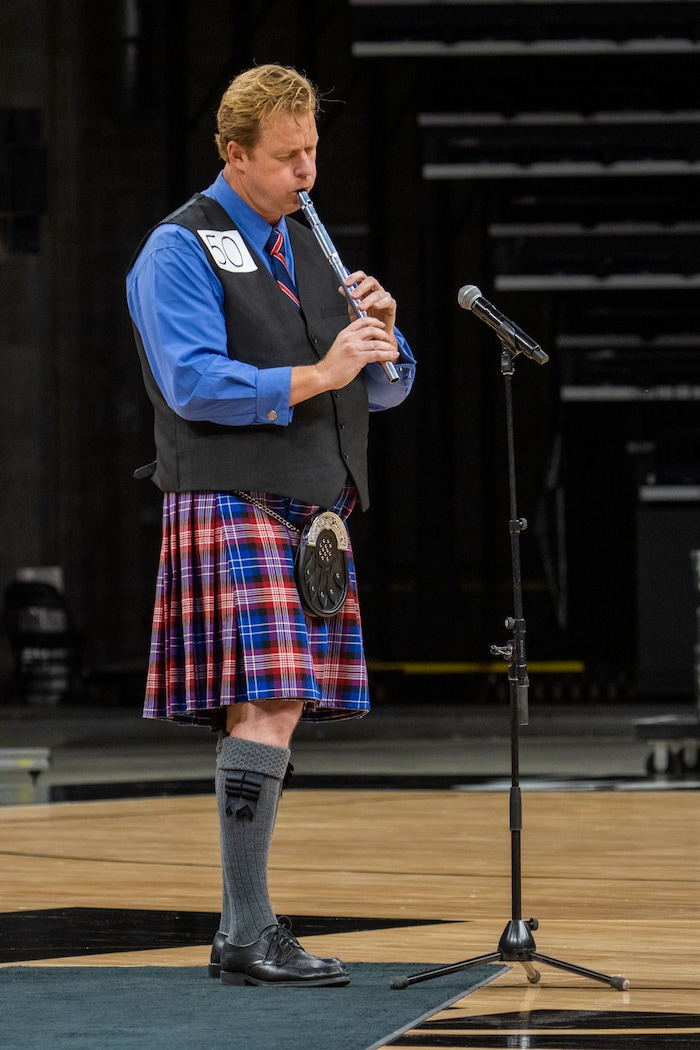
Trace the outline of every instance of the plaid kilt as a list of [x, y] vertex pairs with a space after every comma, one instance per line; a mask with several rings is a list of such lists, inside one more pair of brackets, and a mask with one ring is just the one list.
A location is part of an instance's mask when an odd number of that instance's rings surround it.
[[[278, 699], [304, 699], [303, 719], [318, 720], [358, 717], [369, 711], [369, 696], [352, 549], [348, 549], [350, 592], [342, 610], [328, 619], [310, 618], [303, 613], [294, 579], [293, 563], [300, 536], [250, 503], [230, 493], [186, 492], [164, 494], [162, 543], [157, 583], [144, 711], [144, 717], [163, 718], [190, 724], [217, 724], [219, 709], [233, 703]], [[302, 525], [319, 508], [297, 501], [253, 491], [252, 496], [293, 524]], [[346, 518], [355, 501], [355, 490], [348, 485], [332, 510]]]

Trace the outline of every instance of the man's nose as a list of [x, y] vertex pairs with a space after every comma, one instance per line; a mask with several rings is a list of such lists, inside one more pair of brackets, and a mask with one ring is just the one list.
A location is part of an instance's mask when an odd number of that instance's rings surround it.
[[308, 154], [300, 154], [299, 174], [305, 175], [314, 174], [315, 172], [315, 162], [312, 156]]

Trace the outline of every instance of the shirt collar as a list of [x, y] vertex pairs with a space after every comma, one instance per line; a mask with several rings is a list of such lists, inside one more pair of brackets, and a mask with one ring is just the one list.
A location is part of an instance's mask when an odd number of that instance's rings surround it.
[[[204, 193], [217, 201], [224, 209], [251, 246], [270, 269], [270, 261], [264, 248], [270, 235], [271, 226], [235, 192], [225, 179], [221, 171], [215, 181]], [[293, 258], [286, 221], [284, 215], [275, 226], [283, 233], [285, 256], [293, 271]]]

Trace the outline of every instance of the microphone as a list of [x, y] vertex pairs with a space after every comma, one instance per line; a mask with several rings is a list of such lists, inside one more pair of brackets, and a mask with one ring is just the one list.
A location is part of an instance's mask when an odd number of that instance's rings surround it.
[[540, 365], [546, 363], [549, 359], [548, 355], [542, 350], [538, 343], [499, 311], [483, 297], [479, 288], [468, 284], [460, 289], [458, 295], [458, 304], [464, 309], [472, 311], [479, 319], [491, 327], [498, 335], [501, 340], [514, 354], [523, 353]]

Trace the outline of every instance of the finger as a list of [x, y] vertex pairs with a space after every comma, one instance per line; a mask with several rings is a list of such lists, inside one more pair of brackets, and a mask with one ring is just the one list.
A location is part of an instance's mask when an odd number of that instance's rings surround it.
[[387, 332], [383, 324], [376, 318], [371, 319], [379, 322], [373, 326], [364, 326], [360, 333], [361, 337], [370, 341], [378, 341], [382, 343], [393, 343], [391, 336]]
[[367, 333], [371, 331], [375, 334], [384, 331], [384, 325], [380, 319], [369, 315], [363, 317], [357, 318], [348, 326], [355, 332], [360, 333]]
[[344, 281], [345, 286], [351, 287], [356, 284], [358, 285], [367, 278], [367, 274], [362, 270], [348, 274]]
[[365, 301], [369, 296], [386, 294], [384, 289], [376, 278], [365, 274], [364, 271], [356, 271], [345, 279], [345, 285], [356, 300]]

